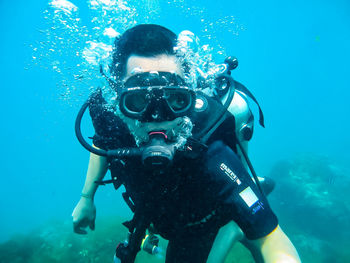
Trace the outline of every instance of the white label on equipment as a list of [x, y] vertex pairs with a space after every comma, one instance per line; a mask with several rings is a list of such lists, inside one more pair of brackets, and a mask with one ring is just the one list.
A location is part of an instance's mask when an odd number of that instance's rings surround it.
[[226, 164], [222, 163], [220, 165], [220, 169], [233, 181], [235, 181], [239, 186], [241, 183], [241, 182], [237, 176]]
[[248, 206], [249, 207], [251, 207], [257, 200], [258, 202], [258, 198], [249, 186], [246, 188], [241, 192], [239, 194], [241, 197], [245, 202]]

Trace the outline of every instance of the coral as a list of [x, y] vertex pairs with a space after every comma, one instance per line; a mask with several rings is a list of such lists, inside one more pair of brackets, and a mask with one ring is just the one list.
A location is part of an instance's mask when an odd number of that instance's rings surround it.
[[[349, 255], [346, 255], [344, 248], [349, 246], [348, 235], [350, 231], [350, 222], [349, 218], [350, 210], [350, 196], [348, 192], [350, 188], [350, 174], [348, 169], [339, 165], [328, 157], [308, 154], [302, 154], [291, 160], [278, 162], [271, 171], [270, 176], [276, 180], [276, 188], [271, 195], [269, 199], [274, 210], [278, 215], [282, 226], [285, 230], [303, 256], [303, 262], [336, 262], [335, 258], [340, 262], [345, 262], [349, 261]], [[317, 255], [317, 260], [313, 257], [309, 254]]]
[[[0, 263], [59, 263], [63, 262], [68, 263], [100, 263], [113, 262], [113, 257], [117, 243], [125, 238], [128, 230], [120, 223], [124, 221], [120, 218], [110, 217], [98, 221], [96, 230], [91, 232], [86, 235], [78, 235], [73, 233], [71, 222], [49, 222], [27, 235], [21, 235], [15, 236], [10, 240], [0, 245]], [[248, 251], [243, 246], [239, 245], [232, 249], [226, 261], [232, 263], [250, 263], [254, 262]], [[142, 251], [137, 256], [136, 263], [161, 263], [165, 262], [164, 255], [153, 256]], [[161, 238], [160, 242], [160, 246], [165, 252], [167, 242]]]

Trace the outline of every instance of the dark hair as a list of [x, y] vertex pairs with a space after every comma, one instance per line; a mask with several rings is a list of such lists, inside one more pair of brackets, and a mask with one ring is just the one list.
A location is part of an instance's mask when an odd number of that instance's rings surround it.
[[177, 35], [168, 29], [159, 25], [153, 24], [140, 24], [126, 31], [118, 38], [115, 41], [112, 64], [110, 68], [110, 73], [118, 80], [125, 75], [126, 69], [126, 65], [128, 58], [132, 55], [138, 55], [148, 57], [153, 57], [162, 54], [175, 55], [174, 48], [177, 42]]

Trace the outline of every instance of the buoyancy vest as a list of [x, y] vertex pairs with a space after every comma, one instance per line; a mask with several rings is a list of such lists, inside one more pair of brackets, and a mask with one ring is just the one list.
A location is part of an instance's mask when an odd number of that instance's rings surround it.
[[[188, 140], [185, 150], [175, 153], [175, 160], [184, 159], [180, 162], [194, 162], [196, 158], [199, 158], [202, 152], [206, 150], [206, 146], [217, 140], [221, 140], [235, 152], [237, 152], [235, 126], [235, 118], [231, 113], [227, 112], [206, 135], [200, 136], [212, 120], [218, 117], [223, 107], [221, 102], [198, 91], [197, 96], [197, 103], [195, 109], [189, 117], [193, 124], [192, 136]], [[97, 147], [108, 150], [112, 149], [130, 147], [136, 147], [135, 141], [127, 125], [123, 122], [121, 118], [108, 109], [106, 100], [103, 97], [101, 91], [97, 91], [92, 96], [90, 108], [90, 114], [95, 128], [94, 143]], [[123, 196], [130, 208], [134, 211], [138, 205], [144, 203], [148, 191], [153, 191], [153, 186], [145, 186], [155, 182], [141, 176], [142, 168], [140, 171], [141, 162], [136, 158], [109, 158], [108, 161], [112, 179], [108, 181], [113, 183], [115, 188], [119, 188], [123, 183], [127, 191]], [[173, 185], [179, 183], [174, 181]], [[176, 180], [172, 178], [168, 180]]]

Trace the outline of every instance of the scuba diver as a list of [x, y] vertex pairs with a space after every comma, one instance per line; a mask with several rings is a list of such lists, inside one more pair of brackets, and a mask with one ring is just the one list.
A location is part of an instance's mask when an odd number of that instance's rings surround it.
[[[222, 262], [235, 241], [245, 240], [258, 259], [267, 262], [301, 262], [296, 249], [280, 227], [276, 216], [271, 209], [263, 192], [271, 191], [270, 182], [260, 184], [246, 154], [247, 143], [252, 136], [253, 118], [246, 102], [246, 96], [256, 100], [245, 87], [231, 77], [231, 72], [237, 65], [237, 60], [231, 57], [227, 58], [223, 67], [212, 80], [202, 75], [194, 86], [185, 79], [191, 65], [176, 50], [179, 38], [169, 29], [153, 24], [142, 24], [125, 31], [115, 42], [112, 64], [110, 70], [111, 78], [101, 71], [117, 95], [116, 102], [112, 107], [105, 99], [100, 89], [94, 92], [78, 113], [76, 124], [76, 134], [81, 144], [91, 152], [86, 178], [81, 197], [72, 214], [74, 231], [80, 234], [87, 234], [85, 227], [95, 228], [96, 209], [94, 203], [94, 196], [100, 184], [112, 183], [117, 190], [123, 184], [126, 190], [123, 197], [133, 213], [133, 218], [123, 224], [129, 229], [128, 239], [117, 245], [114, 262], [133, 263], [141, 248], [155, 254], [158, 242], [154, 234], [158, 234], [169, 241], [166, 253], [166, 263], [185, 262]], [[95, 131], [92, 146], [85, 141], [80, 130], [81, 118], [88, 107]], [[108, 168], [111, 173], [111, 180], [103, 180]], [[213, 86], [215, 90], [209, 96], [206, 90]], [[263, 117], [259, 106], [261, 124], [263, 125]], [[151, 235], [145, 236], [148, 229]], [[248, 165], [252, 175], [247, 172]]]

